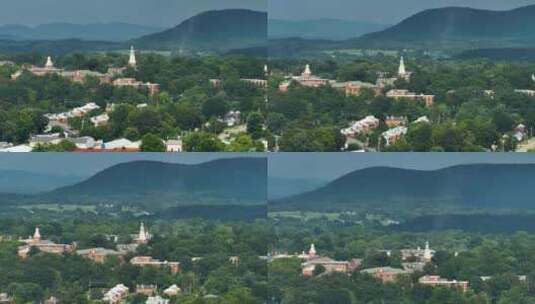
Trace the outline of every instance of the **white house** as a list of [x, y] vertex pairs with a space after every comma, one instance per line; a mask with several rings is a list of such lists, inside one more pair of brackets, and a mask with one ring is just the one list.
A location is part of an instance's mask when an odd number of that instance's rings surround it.
[[175, 296], [182, 292], [181, 288], [179, 287], [175, 284], [173, 284], [173, 285], [164, 290], [163, 293], [168, 296]]
[[149, 304], [168, 304], [171, 302], [167, 299], [165, 299], [160, 296], [155, 296], [151, 297], [148, 297], [147, 301], [144, 303]]
[[90, 119], [94, 126], [96, 127], [103, 126], [107, 124], [109, 120], [109, 117], [107, 113], [103, 113], [103, 114], [96, 116], [95, 116]]
[[167, 152], [182, 152], [183, 150], [183, 143], [181, 138], [177, 138], [179, 139], [170, 139], [165, 142]]

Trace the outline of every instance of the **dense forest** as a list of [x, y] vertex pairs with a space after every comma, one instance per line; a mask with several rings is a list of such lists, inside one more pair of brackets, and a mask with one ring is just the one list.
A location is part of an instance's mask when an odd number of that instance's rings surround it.
[[[123, 77], [133, 77], [141, 81], [161, 84], [161, 93], [152, 96], [144, 90], [100, 84], [97, 79], [87, 79], [82, 85], [55, 75], [39, 77], [26, 72], [14, 82], [10, 77], [23, 64], [34, 64], [42, 67], [47, 58], [35, 54], [15, 55], [4, 58], [15, 62], [15, 65], [0, 65], [0, 142], [25, 143], [31, 135], [43, 133], [48, 121], [42, 114], [66, 111], [89, 102], [94, 102], [101, 107], [89, 116], [101, 114], [109, 103], [116, 105], [106, 126], [95, 127], [89, 121], [89, 117], [70, 119], [69, 124], [83, 136], [89, 136], [106, 141], [123, 137], [136, 141], [148, 135], [164, 139], [183, 136], [184, 146], [187, 151], [258, 151], [266, 148], [257, 140], [268, 137], [263, 128], [265, 117], [265, 94], [263, 89], [243, 82], [240, 78], [264, 78], [264, 60], [245, 56], [213, 57], [192, 58], [175, 56], [170, 57], [153, 53], [139, 56], [137, 69], [128, 69]], [[126, 66], [126, 56], [116, 53], [100, 54], [73, 54], [55, 58], [55, 66], [70, 70], [83, 69], [104, 72], [111, 66]], [[218, 136], [226, 126], [219, 120], [230, 110], [241, 111], [241, 124], [246, 125], [246, 131], [232, 133], [231, 144], [225, 145]], [[216, 87], [210, 84], [209, 79], [222, 79], [221, 85]], [[141, 108], [135, 106], [141, 104], [148, 104]]]
[[[62, 303], [98, 303], [104, 293], [117, 284], [122, 283], [134, 290], [137, 284], [155, 284], [162, 290], [176, 283], [182, 290], [181, 294], [170, 299], [172, 303], [263, 303], [267, 296], [267, 271], [266, 262], [260, 258], [266, 251], [272, 235], [267, 225], [257, 222], [226, 222], [186, 219], [179, 221], [152, 221], [146, 224], [153, 237], [149, 244], [139, 246], [136, 252], [123, 257], [126, 262], [135, 255], [146, 255], [164, 261], [180, 261], [181, 272], [174, 274], [165, 268], [143, 267], [134, 266], [115, 257], [109, 257], [100, 265], [75, 254], [58, 255], [44, 253], [33, 250], [28, 258], [22, 260], [17, 255], [18, 242], [7, 239], [0, 241], [0, 292], [7, 292], [16, 303], [39, 303], [53, 295]], [[132, 218], [113, 218], [82, 211], [66, 211], [62, 213], [53, 213], [42, 211], [24, 219], [14, 217], [13, 213], [0, 216], [0, 235], [14, 239], [32, 234], [35, 226], [39, 226], [44, 239], [48, 239], [58, 243], [76, 242], [78, 249], [99, 247], [114, 249], [116, 244], [107, 235], [117, 235], [120, 243], [131, 241], [131, 234], [138, 231], [139, 221]], [[147, 297], [131, 292], [128, 303], [145, 303]], [[232, 256], [239, 256], [239, 263], [232, 263], [228, 260]]]
[[[298, 75], [303, 71], [305, 64], [310, 64], [313, 73], [319, 77], [341, 81], [360, 81], [375, 83], [379, 72], [386, 72], [390, 75], [396, 75], [399, 62], [398, 57], [379, 55], [346, 61], [329, 60], [307, 61], [284, 59], [270, 61], [272, 76], [270, 81], [269, 102], [267, 121], [269, 131], [276, 137], [281, 151], [338, 151], [344, 147], [345, 139], [339, 134], [341, 129], [349, 126], [353, 122], [372, 114], [381, 120], [381, 125], [370, 134], [359, 136], [356, 142], [345, 148], [349, 150], [358, 150], [362, 148], [384, 151], [437, 151], [456, 152], [500, 150], [509, 151], [515, 150], [517, 143], [513, 136], [514, 128], [520, 124], [525, 125], [528, 134], [535, 126], [535, 98], [513, 91], [517, 89], [534, 90], [535, 86], [531, 76], [535, 69], [535, 65], [522, 62], [504, 61], [494, 61], [479, 59], [462, 60], [458, 59], [434, 59], [424, 56], [406, 59], [406, 68], [412, 72], [410, 81], [398, 80], [394, 87], [419, 94], [435, 95], [435, 104], [428, 108], [423, 103], [400, 100], [396, 101], [383, 95], [374, 96], [373, 92], [364, 90], [359, 96], [346, 96], [344, 92], [327, 86], [317, 88], [303, 87], [296, 84], [291, 85], [288, 92], [279, 92], [278, 86], [288, 74]], [[379, 140], [381, 133], [389, 128], [384, 124], [386, 116], [404, 116], [411, 122], [426, 115], [431, 123], [409, 123], [407, 136], [390, 146], [386, 146]], [[387, 86], [384, 91], [391, 89]]]
[[[272, 303], [420, 303], [424, 304], [441, 303], [534, 303], [533, 282], [535, 278], [535, 238], [532, 233], [520, 232], [511, 233], [495, 232], [466, 232], [459, 230], [450, 230], [430, 232], [395, 232], [387, 228], [375, 228], [340, 220], [329, 220], [325, 217], [305, 220], [301, 219], [278, 218], [274, 225], [276, 233], [276, 243], [271, 245], [273, 251], [301, 252], [308, 249], [311, 243], [315, 244], [318, 254], [341, 261], [356, 258], [362, 259], [362, 266], [350, 275], [341, 273], [330, 273], [306, 278], [301, 273], [301, 260], [295, 258], [279, 259], [269, 263], [269, 287]], [[421, 247], [427, 240], [436, 252], [431, 262], [426, 265], [423, 270], [402, 276], [393, 283], [384, 283], [358, 270], [365, 268], [388, 266], [401, 268], [400, 249]], [[426, 286], [418, 283], [418, 278], [426, 274], [438, 275], [451, 280], [465, 280], [469, 282], [469, 288], [467, 292], [441, 287]], [[391, 250], [392, 254], [388, 256], [383, 250]], [[519, 276], [527, 276], [525, 281], [519, 280]], [[490, 277], [484, 281], [481, 277]]]

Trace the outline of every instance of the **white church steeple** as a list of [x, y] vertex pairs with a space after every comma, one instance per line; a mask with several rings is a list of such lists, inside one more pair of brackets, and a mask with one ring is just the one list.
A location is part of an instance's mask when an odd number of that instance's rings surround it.
[[432, 257], [432, 253], [430, 247], [429, 248], [429, 243], [427, 240], [425, 244], [424, 255], [424, 260], [429, 261], [431, 261]]
[[151, 238], [151, 237], [150, 233], [146, 229], [143, 222], [140, 224], [140, 228], [139, 231], [137, 235], [135, 235], [135, 241], [139, 244], [146, 244]]
[[47, 59], [45, 66], [45, 68], [54, 68], [54, 65], [52, 60], [50, 56], [48, 56]]
[[308, 253], [309, 258], [317, 257], [316, 256], [317, 252], [316, 251], [314, 243], [313, 245], [312, 243]]
[[310, 67], [310, 65], [308, 64], [306, 64], [305, 69], [302, 74], [303, 77], [310, 77], [312, 74]]
[[401, 56], [400, 61], [398, 72], [398, 75], [403, 77], [404, 76], [407, 74], [406, 71], [404, 60], [404, 58], [405, 57]]
[[128, 64], [128, 66], [135, 68], [137, 66], [137, 62], [135, 52], [135, 50], [133, 46], [131, 46], [129, 59]]
[[33, 237], [34, 240], [39, 241], [41, 239], [41, 235], [40, 232], [39, 227], [36, 227], [35, 230]]

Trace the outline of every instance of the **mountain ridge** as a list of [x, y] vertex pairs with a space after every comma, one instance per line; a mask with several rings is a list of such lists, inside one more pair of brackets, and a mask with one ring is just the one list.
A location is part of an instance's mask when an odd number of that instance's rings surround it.
[[469, 208], [535, 208], [530, 198], [535, 196], [535, 164], [472, 164], [454, 166], [436, 170], [418, 170], [387, 167], [372, 167], [354, 171], [332, 181], [325, 186], [318, 189], [291, 197], [271, 202], [272, 206], [281, 209], [308, 209], [315, 210], [367, 208], [376, 208], [383, 209], [408, 205], [416, 203], [428, 207], [453, 206]]
[[427, 47], [432, 48], [448, 46], [470, 48], [484, 48], [500, 46], [524, 46], [535, 45], [535, 5], [529, 5], [510, 10], [498, 11], [455, 6], [424, 10], [405, 19], [397, 24], [382, 31], [366, 34], [353, 40], [353, 44], [367, 44], [373, 47]]
[[206, 49], [220, 51], [227, 51], [233, 49], [247, 48], [267, 44], [267, 13], [245, 9], [225, 9], [223, 10], [212, 10], [203, 12], [184, 21], [174, 27], [161, 32], [148, 35], [133, 40], [130, 42], [144, 48], [183, 49]]
[[[266, 173], [267, 167], [264, 158], [235, 158], [221, 159], [195, 164], [179, 164], [154, 161], [135, 161], [118, 164], [105, 169], [82, 181], [72, 185], [61, 187], [45, 193], [31, 196], [17, 196], [4, 194], [2, 198], [16, 198], [8, 202], [15, 204], [33, 203], [88, 204], [113, 203], [140, 206], [154, 210], [190, 205], [254, 205], [265, 203], [266, 197]], [[22, 198], [21, 202], [16, 200]]]

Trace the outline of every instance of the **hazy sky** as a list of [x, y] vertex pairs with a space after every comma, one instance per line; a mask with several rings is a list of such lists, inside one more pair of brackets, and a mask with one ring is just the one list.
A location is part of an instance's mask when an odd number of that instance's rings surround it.
[[488, 9], [504, 10], [532, 4], [535, 4], [535, 0], [327, 0], [269, 0], [269, 17], [281, 19], [295, 19], [299, 20], [306, 19], [329, 18], [367, 21], [382, 24], [394, 24], [405, 18], [425, 9], [449, 6], [458, 6]]
[[253, 155], [249, 154], [231, 153], [0, 153], [0, 170], [16, 170], [39, 173], [52, 173], [56, 175], [73, 175], [83, 177], [88, 177], [104, 169], [119, 163], [141, 160], [147, 160], [162, 161], [172, 163], [192, 164], [204, 162], [222, 158], [262, 156], [262, 154]]
[[82, 24], [91, 23], [122, 22], [167, 27], [176, 25], [185, 19], [201, 12], [208, 10], [232, 8], [245, 8], [263, 11], [267, 10], [267, 0], [0, 0], [0, 24], [18, 24], [33, 25], [56, 22], [65, 22]]
[[488, 163], [497, 163], [501, 164], [514, 163], [535, 163], [535, 154], [529, 153], [274, 153], [268, 155], [268, 173], [271, 177], [304, 178], [322, 179], [328, 181], [336, 178], [355, 170], [369, 167], [382, 166], [413, 169], [432, 170], [461, 164]]

